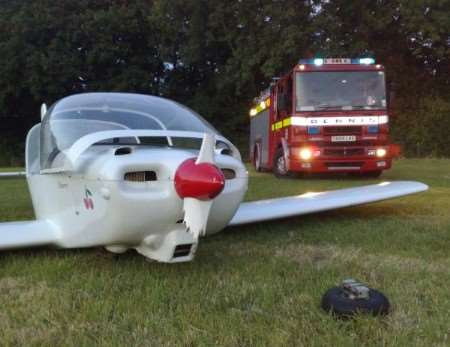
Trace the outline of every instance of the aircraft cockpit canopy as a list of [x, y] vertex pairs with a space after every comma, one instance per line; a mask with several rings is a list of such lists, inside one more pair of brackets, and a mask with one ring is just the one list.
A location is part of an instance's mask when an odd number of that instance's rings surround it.
[[[41, 125], [40, 138], [40, 168], [45, 169], [56, 168], [63, 165], [64, 151], [68, 149], [79, 139], [84, 136], [92, 133], [111, 130], [134, 129], [159, 130], [170, 130], [218, 133], [208, 122], [195, 112], [180, 104], [170, 100], [154, 96], [120, 93], [85, 93], [67, 97], [57, 102], [47, 111]], [[132, 139], [120, 139], [115, 143], [111, 138], [111, 144], [120, 144], [120, 141], [137, 141]]]

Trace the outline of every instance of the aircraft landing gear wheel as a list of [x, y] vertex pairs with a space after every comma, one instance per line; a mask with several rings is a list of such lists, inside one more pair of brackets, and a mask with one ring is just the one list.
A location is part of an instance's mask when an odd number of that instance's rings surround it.
[[326, 312], [330, 312], [338, 318], [349, 318], [355, 314], [358, 313], [372, 314], [374, 316], [381, 315], [385, 315], [389, 312], [390, 304], [385, 295], [379, 291], [367, 287], [353, 280], [345, 280], [341, 286], [332, 288], [327, 291], [322, 298], [321, 306]]
[[274, 164], [273, 169], [275, 176], [279, 178], [283, 178], [287, 177], [289, 172], [288, 173], [285, 157], [282, 149], [281, 148], [277, 150], [274, 160]]
[[262, 171], [261, 162], [261, 155], [260, 151], [259, 146], [255, 146], [254, 155], [254, 165], [255, 169], [257, 172], [261, 172]]

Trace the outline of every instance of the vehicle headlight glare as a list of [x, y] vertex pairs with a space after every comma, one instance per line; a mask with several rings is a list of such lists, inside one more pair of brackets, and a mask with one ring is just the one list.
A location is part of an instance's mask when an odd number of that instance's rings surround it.
[[311, 159], [312, 155], [312, 151], [311, 150], [307, 148], [304, 148], [300, 150], [300, 158], [304, 160], [308, 160]]
[[314, 64], [317, 66], [322, 66], [324, 64], [324, 60], [321, 58], [318, 58], [314, 59]]
[[376, 152], [377, 157], [385, 157], [387, 153], [386, 149], [382, 148], [378, 148]]
[[360, 64], [369, 65], [376, 63], [374, 62], [376, 61], [372, 58], [363, 58], [359, 59]]

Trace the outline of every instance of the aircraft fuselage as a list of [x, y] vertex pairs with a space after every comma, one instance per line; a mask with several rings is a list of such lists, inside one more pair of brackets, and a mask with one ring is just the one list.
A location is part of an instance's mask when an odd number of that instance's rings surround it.
[[[180, 164], [187, 159], [196, 157], [197, 151], [165, 147], [96, 145], [90, 148], [79, 158], [76, 170], [72, 173], [59, 173], [31, 175], [27, 177], [37, 220], [51, 220], [58, 235], [58, 245], [65, 248], [88, 247], [103, 245], [110, 251], [120, 253], [132, 248], [153, 259], [169, 262], [176, 261], [190, 261], [193, 257], [199, 240], [193, 234], [188, 232], [184, 222], [183, 200], [178, 196], [174, 186], [175, 173]], [[225, 228], [239, 207], [247, 188], [247, 173], [242, 163], [229, 155], [216, 154], [216, 165], [221, 169], [232, 173], [230, 179], [226, 179], [223, 191], [213, 202], [205, 234], [212, 234]], [[183, 256], [174, 256], [178, 245], [192, 245], [189, 252], [179, 252]]]

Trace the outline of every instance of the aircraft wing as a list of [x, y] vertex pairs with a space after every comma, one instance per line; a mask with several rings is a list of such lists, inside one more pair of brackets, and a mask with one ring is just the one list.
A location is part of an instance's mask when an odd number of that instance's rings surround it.
[[393, 198], [421, 192], [427, 190], [428, 186], [420, 182], [406, 181], [399, 181], [397, 182], [385, 182], [378, 184], [337, 190], [325, 192], [307, 193], [301, 195], [242, 203], [229, 224], [231, 226], [283, 218], [346, 207], [369, 203]]
[[0, 223], [0, 250], [28, 247], [40, 246], [56, 244], [57, 240], [57, 233], [55, 227], [51, 222], [44, 220], [34, 220], [36, 221], [13, 222]]
[[26, 172], [0, 172], [0, 179], [3, 178], [11, 178], [20, 177], [24, 177], [26, 176]]

